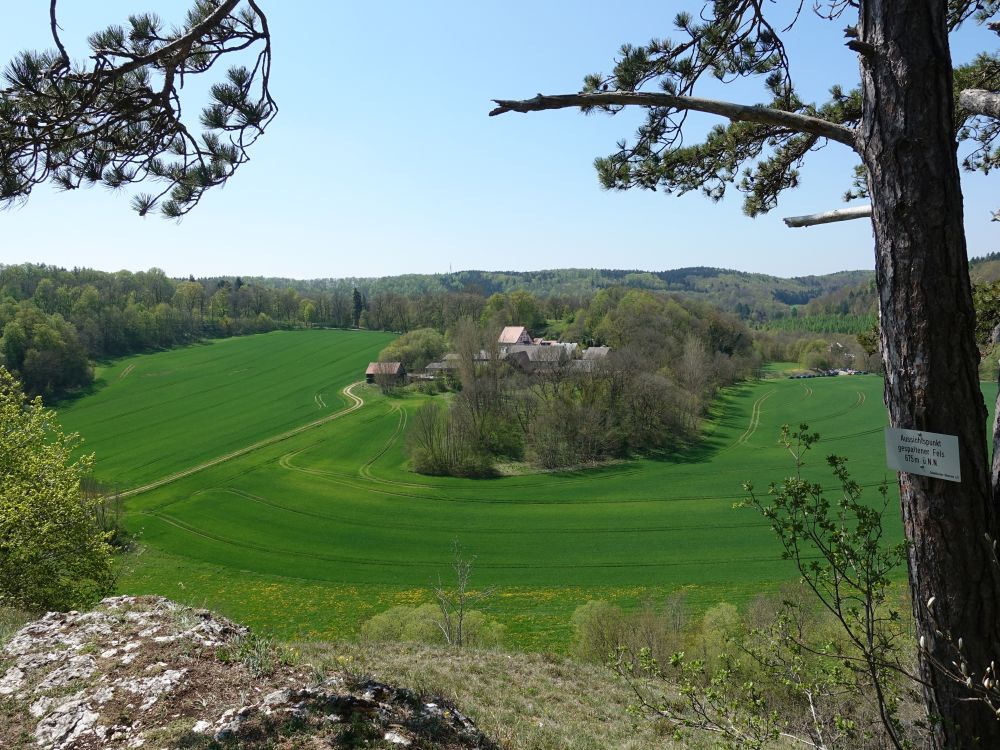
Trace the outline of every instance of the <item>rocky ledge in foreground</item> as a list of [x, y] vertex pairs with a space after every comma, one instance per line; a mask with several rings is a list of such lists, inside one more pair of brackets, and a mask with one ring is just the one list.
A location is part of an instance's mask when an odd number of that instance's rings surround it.
[[21, 629], [0, 653], [0, 747], [81, 750], [95, 748], [309, 748], [365, 747], [374, 748], [492, 748], [496, 747], [459, 711], [443, 701], [424, 698], [411, 691], [351, 676], [309, 677], [308, 666], [274, 664], [274, 654], [244, 628], [208, 611], [188, 608], [163, 598], [125, 596], [105, 599], [93, 612], [51, 613]]

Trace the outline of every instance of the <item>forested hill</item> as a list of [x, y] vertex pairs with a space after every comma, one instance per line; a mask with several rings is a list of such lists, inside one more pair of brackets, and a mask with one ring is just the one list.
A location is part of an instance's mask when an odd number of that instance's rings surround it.
[[589, 298], [598, 290], [614, 286], [668, 292], [699, 299], [746, 318], [766, 319], [786, 315], [790, 306], [803, 305], [816, 298], [848, 286], [856, 286], [874, 277], [872, 270], [844, 271], [827, 275], [785, 278], [733, 270], [704, 267], [691, 267], [657, 272], [607, 269], [559, 269], [521, 272], [515, 271], [496, 272], [472, 270], [443, 274], [412, 274], [375, 278], [351, 278], [302, 281], [276, 278], [244, 279], [269, 286], [294, 288], [303, 293], [356, 288], [369, 299], [379, 293], [392, 293], [408, 296], [454, 292], [469, 292], [483, 296], [522, 290], [539, 297], [556, 296]]
[[302, 280], [226, 277], [175, 279], [156, 268], [136, 273], [24, 264], [0, 266], [0, 364], [17, 374], [28, 391], [50, 397], [84, 386], [92, 379], [92, 360], [139, 351], [170, 347], [206, 337], [226, 336], [303, 326], [357, 327], [404, 332], [418, 328], [450, 329], [459, 319], [490, 320], [499, 325], [526, 325], [534, 334], [583, 336], [590, 304], [598, 297], [610, 294], [684, 298], [689, 303], [710, 305], [758, 324], [796, 314], [794, 309], [869, 280], [872, 273], [861, 271], [788, 279], [720, 269], [692, 268], [661, 272], [571, 269], [531, 272], [494, 272], [472, 271], [435, 275], [408, 275], [376, 279]]

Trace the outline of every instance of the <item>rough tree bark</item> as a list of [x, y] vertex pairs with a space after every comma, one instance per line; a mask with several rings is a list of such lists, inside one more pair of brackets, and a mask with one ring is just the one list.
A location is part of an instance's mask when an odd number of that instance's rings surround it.
[[959, 436], [962, 483], [900, 473], [902, 515], [909, 547], [909, 574], [917, 629], [927, 648], [919, 654], [926, 703], [934, 722], [933, 739], [936, 748], [1000, 748], [1000, 722], [984, 704], [970, 700], [969, 690], [933, 667], [933, 660], [950, 665], [955, 658], [954, 648], [935, 632], [963, 639], [965, 655], [977, 683], [992, 660], [1000, 661], [1000, 577], [985, 532], [997, 539], [997, 511], [990, 485], [985, 428], [986, 411], [979, 386], [972, 303], [963, 220], [963, 205], [953, 129], [953, 86], [946, 20], [947, 2], [902, 3], [886, 0], [861, 2], [858, 37], [874, 50], [861, 58], [864, 111], [858, 135], [859, 149], [868, 170], [876, 245], [876, 269], [880, 303], [882, 354], [886, 370], [885, 397], [892, 425]]

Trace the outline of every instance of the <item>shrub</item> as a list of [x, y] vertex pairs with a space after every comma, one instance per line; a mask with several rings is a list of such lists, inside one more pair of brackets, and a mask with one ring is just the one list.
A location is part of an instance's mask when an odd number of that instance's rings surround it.
[[575, 656], [583, 660], [596, 663], [606, 663], [622, 653], [635, 654], [646, 651], [659, 659], [667, 659], [672, 653], [683, 648], [687, 621], [687, 611], [684, 596], [675, 594], [667, 598], [659, 608], [649, 602], [630, 612], [604, 601], [590, 601], [576, 609], [571, 620], [574, 631], [572, 650]]
[[[371, 618], [361, 626], [361, 639], [370, 642], [413, 642], [436, 645], [447, 645], [441, 626], [442, 619], [441, 608], [436, 604], [428, 603], [415, 607], [402, 605], [393, 607]], [[502, 644], [505, 627], [495, 619], [475, 610], [464, 612], [464, 645], [476, 648], [495, 648]]]

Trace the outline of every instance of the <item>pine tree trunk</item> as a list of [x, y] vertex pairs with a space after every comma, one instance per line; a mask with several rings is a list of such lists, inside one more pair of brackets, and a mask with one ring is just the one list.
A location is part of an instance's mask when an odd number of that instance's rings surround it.
[[[920, 674], [927, 684], [923, 694], [934, 723], [933, 743], [936, 748], [1000, 748], [1000, 722], [984, 704], [971, 700], [968, 688], [933, 668], [933, 659], [951, 665], [956, 655], [944, 635], [962, 639], [972, 678], [978, 683], [992, 659], [1000, 663], [1000, 575], [984, 531], [997, 538], [997, 511], [990, 485], [984, 407], [978, 379], [978, 353], [973, 336], [974, 319], [963, 225], [963, 206], [953, 131], [952, 77], [946, 20], [947, 0], [862, 0], [858, 33], [866, 51], [861, 61], [864, 110], [858, 140], [868, 172], [873, 209], [886, 396], [891, 425], [959, 436], [961, 483], [902, 473], [900, 483], [903, 522], [909, 543], [909, 574], [918, 635], [924, 637], [928, 652], [920, 656]], [[932, 596], [936, 599], [930, 613], [925, 605]]]

